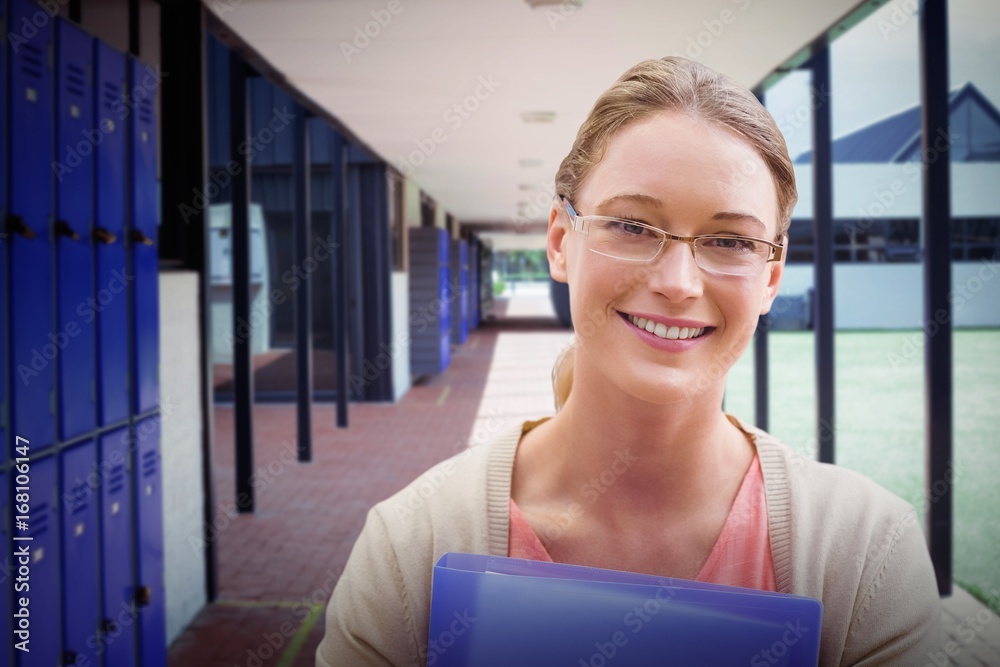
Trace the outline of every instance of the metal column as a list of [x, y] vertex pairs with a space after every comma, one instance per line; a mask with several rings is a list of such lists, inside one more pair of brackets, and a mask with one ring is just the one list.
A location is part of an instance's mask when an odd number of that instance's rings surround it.
[[[254, 490], [250, 479], [253, 473], [253, 404], [254, 394], [251, 339], [253, 335], [251, 323], [251, 258], [249, 218], [250, 188], [251, 177], [249, 161], [245, 151], [236, 151], [230, 156], [237, 164], [233, 171], [231, 213], [233, 290], [233, 377], [236, 489], [236, 505], [240, 513], [254, 512]], [[230, 128], [231, 136], [230, 144], [234, 149], [242, 144], [250, 134], [248, 130], [249, 119], [248, 74], [246, 63], [233, 51], [230, 56], [230, 78], [229, 83], [231, 110]], [[247, 332], [245, 336], [237, 335], [242, 321]]]
[[295, 311], [297, 378], [297, 442], [298, 460], [304, 462], [311, 461], [311, 415], [313, 395], [312, 322], [312, 296], [310, 264], [306, 261], [310, 256], [311, 226], [310, 172], [309, 157], [309, 118], [304, 109], [299, 108], [294, 120], [293, 176], [294, 186], [294, 263], [304, 272], [308, 272], [310, 277], [302, 281], [296, 294]]
[[811, 62], [812, 73], [813, 143], [813, 186], [814, 198], [813, 221], [814, 247], [814, 281], [815, 289], [813, 326], [815, 335], [818, 457], [821, 462], [834, 463], [834, 312], [832, 202], [832, 169], [829, 47], [825, 46], [813, 56]]
[[[755, 425], [759, 428], [766, 431], [769, 427], [769, 385], [768, 336], [770, 321], [768, 314], [759, 318], [754, 343], [754, 389], [755, 411]], [[765, 104], [764, 94], [759, 89], [753, 91], [761, 105]], [[788, 238], [786, 238], [786, 252], [787, 253]]]
[[925, 0], [920, 9], [921, 137], [923, 180], [922, 234], [925, 254], [923, 281], [924, 297], [927, 497], [936, 501], [927, 505], [927, 536], [940, 594], [947, 597], [952, 591], [952, 484], [945, 483], [943, 493], [938, 490], [938, 481], [950, 482], [949, 473], [953, 454], [952, 357], [951, 307], [948, 296], [951, 290], [950, 151], [948, 73], [949, 62], [947, 0]]
[[160, 0], [161, 61], [163, 70], [172, 74], [161, 83], [161, 206], [160, 257], [180, 260], [182, 266], [199, 272], [200, 372], [202, 427], [202, 483], [204, 496], [203, 537], [205, 543], [206, 593], [209, 603], [218, 596], [216, 552], [213, 523], [216, 509], [214, 497], [212, 448], [214, 425], [214, 405], [210, 351], [211, 329], [209, 290], [207, 206], [194, 200], [193, 193], [204, 193], [207, 174], [207, 116], [205, 86], [205, 17], [199, 0]]
[[348, 425], [348, 311], [347, 302], [348, 298], [346, 265], [347, 253], [346, 247], [347, 231], [346, 171], [347, 145], [341, 133], [334, 130], [331, 150], [333, 179], [333, 214], [331, 223], [336, 246], [333, 293], [334, 299], [337, 371], [337, 426], [345, 429]]

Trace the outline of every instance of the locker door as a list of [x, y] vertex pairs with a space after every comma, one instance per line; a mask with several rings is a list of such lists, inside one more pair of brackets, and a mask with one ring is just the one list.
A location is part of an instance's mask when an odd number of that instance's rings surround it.
[[452, 315], [449, 293], [451, 276], [449, 256], [449, 238], [445, 230], [437, 229], [438, 241], [439, 289], [438, 297], [441, 305], [440, 312], [439, 331], [441, 351], [441, 373], [448, 367], [450, 360], [451, 319]]
[[[7, 443], [9, 411], [7, 392], [7, 334], [9, 326], [7, 312], [7, 270], [6, 249], [0, 246], [0, 380], [0, 418], [0, 442]], [[0, 224], [6, 225], [8, 210], [7, 187], [7, 148], [6, 144], [7, 126], [7, 49], [4, 45], [0, 50]], [[0, 0], [0, 34], [7, 35], [6, 4]], [[0, 448], [0, 465], [6, 460], [7, 447]], [[6, 651], [0, 649], [0, 666], [7, 667], [5, 660]], [[0, 631], [5, 631], [6, 625], [4, 621], [0, 621]], [[0, 611], [5, 613], [2, 600], [0, 601]]]
[[[2, 543], [0, 561], [3, 566], [3, 572], [13, 573], [10, 551], [12, 543], [7, 527], [11, 526], [8, 478], [4, 472], [0, 470], [0, 543]], [[7, 584], [0, 588], [0, 630], [4, 637], [12, 637], [11, 618], [11, 597], [13, 586]], [[11, 661], [12, 642], [4, 642], [0, 647], [0, 667], [10, 667]]]
[[30, 509], [29, 530], [24, 533], [14, 533], [32, 536], [31, 542], [15, 542], [15, 549], [27, 544], [30, 552], [30, 589], [27, 593], [30, 597], [31, 633], [28, 653], [17, 651], [19, 667], [51, 667], [60, 663], [60, 641], [58, 624], [45, 619], [58, 619], [60, 611], [59, 588], [59, 518], [56, 511], [57, 481], [57, 469], [55, 455], [43, 459], [36, 459], [30, 462]]
[[117, 429], [100, 437], [101, 505], [101, 564], [103, 581], [101, 623], [102, 630], [97, 648], [104, 656], [104, 667], [132, 667], [135, 660], [135, 611], [133, 607], [132, 512], [128, 464], [130, 437], [128, 429]]
[[129, 401], [127, 329], [128, 325], [127, 288], [133, 277], [127, 272], [125, 235], [126, 199], [126, 127], [127, 109], [123, 102], [126, 78], [126, 57], [106, 44], [95, 40], [95, 121], [103, 140], [95, 149], [96, 170], [95, 174], [96, 214], [93, 235], [96, 248], [96, 283], [95, 304], [98, 341], [98, 388], [100, 423], [107, 426], [128, 418]]
[[98, 585], [98, 524], [97, 520], [98, 502], [98, 490], [87, 477], [95, 473], [97, 466], [95, 441], [90, 440], [62, 453], [61, 492], [62, 536], [63, 614], [63, 645], [64, 665], [99, 665], [99, 659], [93, 639], [88, 643], [88, 638], [94, 637], [99, 627], [100, 600]]
[[139, 629], [139, 642], [142, 667], [166, 667], [166, 628], [164, 574], [164, 549], [160, 441], [160, 418], [158, 414], [135, 425], [136, 449], [135, 481], [138, 543], [138, 570], [136, 600], [140, 606]]
[[[18, 41], [17, 48], [8, 40], [10, 67], [10, 111], [9, 158], [11, 162], [9, 214], [6, 233], [9, 244], [11, 360], [13, 429], [17, 434], [30, 439], [34, 452], [52, 445], [55, 437], [54, 382], [56, 347], [49, 337], [54, 330], [52, 242], [50, 236], [53, 207], [53, 174], [50, 166], [53, 142], [52, 64], [50, 60], [52, 43], [52, 22], [47, 19], [30, 40]], [[28, 0], [10, 0], [10, 26], [21, 26], [43, 10]]]
[[55, 240], [57, 263], [57, 334], [61, 347], [59, 358], [59, 418], [61, 438], [67, 440], [93, 430], [96, 423], [96, 383], [94, 315], [86, 304], [93, 296], [93, 250], [91, 241], [93, 212], [93, 146], [95, 127], [93, 117], [93, 89], [90, 63], [93, 52], [93, 39], [69, 23], [61, 20], [57, 22], [56, 43], [56, 147], [54, 171], [57, 179]]
[[134, 59], [130, 61], [130, 86], [133, 109], [130, 115], [131, 151], [131, 233], [135, 280], [133, 292], [134, 335], [133, 384], [133, 410], [140, 414], [155, 408], [159, 400], [159, 349], [158, 293], [157, 204], [156, 177], [157, 169], [155, 108], [154, 104], [155, 84], [150, 85], [151, 75], [144, 64]]

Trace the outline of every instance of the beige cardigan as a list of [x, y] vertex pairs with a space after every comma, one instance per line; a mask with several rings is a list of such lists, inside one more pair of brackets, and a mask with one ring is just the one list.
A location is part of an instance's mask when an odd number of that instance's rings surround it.
[[[820, 665], [923, 665], [941, 646], [940, 603], [930, 558], [913, 507], [868, 479], [852, 471], [806, 459], [763, 431], [734, 419], [755, 443], [764, 479], [773, 562], [778, 591], [821, 599], [824, 605]], [[514, 458], [523, 427], [516, 427], [485, 446], [473, 448], [435, 466], [397, 494], [373, 507], [328, 605], [325, 635], [317, 651], [317, 667], [350, 667], [362, 665], [422, 666], [426, 664], [432, 567], [439, 557], [448, 551], [508, 555], [510, 489]]]

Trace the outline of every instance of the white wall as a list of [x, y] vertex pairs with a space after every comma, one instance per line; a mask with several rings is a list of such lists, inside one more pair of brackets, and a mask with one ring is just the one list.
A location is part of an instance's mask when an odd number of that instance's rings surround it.
[[204, 501], [203, 490], [201, 392], [199, 370], [201, 341], [198, 323], [198, 275], [193, 272], [161, 272], [159, 287], [160, 309], [160, 366], [162, 427], [163, 495], [165, 580], [168, 642], [173, 641], [206, 603], [204, 549], [193, 548], [188, 538], [201, 536]]
[[398, 402], [412, 385], [410, 370], [409, 294], [409, 274], [405, 272], [392, 272], [392, 346], [394, 350], [392, 363], [393, 375], [393, 400]]
[[[923, 312], [923, 268], [922, 264], [859, 263], [855, 264], [834, 264], [834, 321], [837, 329], [900, 329], [921, 327], [925, 320]], [[1000, 263], [984, 262], [957, 262], [952, 265], [953, 325], [957, 327], [1000, 327]], [[813, 286], [813, 267], [809, 265], [785, 266], [780, 293], [784, 295], [802, 295]]]

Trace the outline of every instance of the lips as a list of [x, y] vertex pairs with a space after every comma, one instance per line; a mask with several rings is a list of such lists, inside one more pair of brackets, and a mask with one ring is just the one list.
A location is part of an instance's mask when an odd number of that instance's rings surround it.
[[659, 321], [651, 318], [625, 313], [618, 313], [625, 319], [633, 325], [664, 340], [688, 340], [695, 339], [714, 329], [713, 327], [690, 321], [682, 320], [671, 320]]

